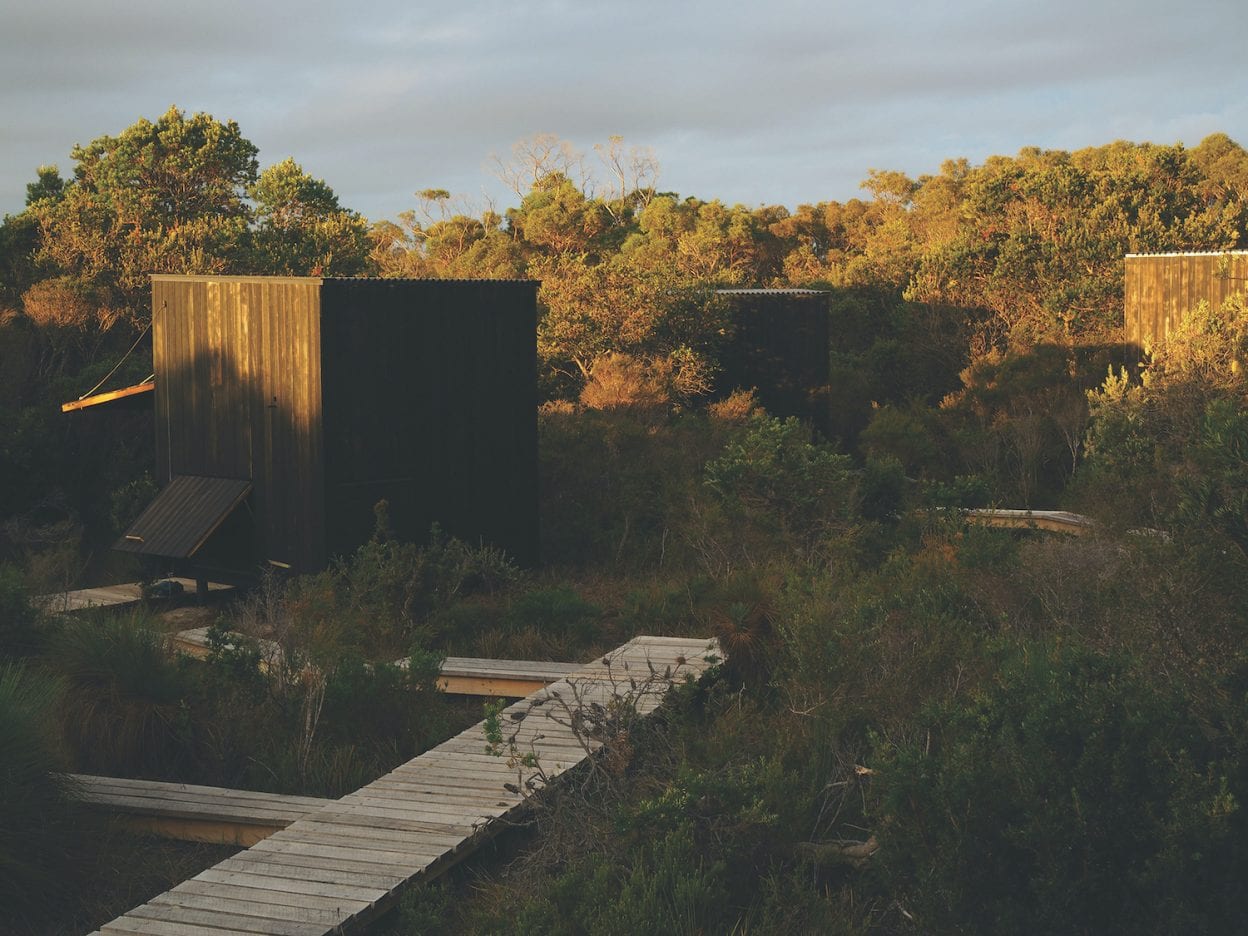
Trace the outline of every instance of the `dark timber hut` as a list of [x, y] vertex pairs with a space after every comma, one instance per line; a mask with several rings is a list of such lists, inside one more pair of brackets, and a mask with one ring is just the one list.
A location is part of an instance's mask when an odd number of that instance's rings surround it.
[[1184, 315], [1204, 300], [1216, 308], [1232, 295], [1248, 289], [1248, 251], [1154, 254], [1128, 254], [1125, 259], [1125, 284], [1124, 303], [1126, 344], [1137, 353], [1163, 338], [1180, 324]]
[[723, 369], [717, 384], [722, 393], [738, 388], [756, 388], [759, 401], [774, 416], [798, 416], [826, 432], [830, 352], [830, 329], [829, 292], [809, 289], [721, 289], [716, 292], [728, 305], [734, 335], [722, 354]]
[[117, 544], [117, 549], [183, 561], [199, 577], [247, 577], [267, 565], [304, 572], [320, 569], [335, 555], [345, 555], [368, 539], [375, 526], [374, 504], [385, 499], [394, 533], [417, 542], [427, 539], [432, 523], [469, 542], [492, 542], [526, 565], [537, 560], [536, 311], [534, 282], [177, 276], [152, 276], [157, 479], [164, 489]]

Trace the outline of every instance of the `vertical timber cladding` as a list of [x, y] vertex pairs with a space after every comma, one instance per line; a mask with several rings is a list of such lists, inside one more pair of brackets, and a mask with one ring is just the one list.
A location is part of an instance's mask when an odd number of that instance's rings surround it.
[[537, 563], [538, 503], [536, 400], [536, 282], [522, 281], [380, 280], [326, 279], [322, 288], [322, 369], [324, 381], [325, 497], [329, 553], [341, 555], [367, 539], [373, 528], [375, 503], [388, 500], [392, 527], [403, 538], [423, 543], [433, 523], [473, 544], [481, 540], [499, 546], [524, 565]]
[[755, 387], [760, 402], [769, 412], [779, 416], [797, 416], [809, 421], [823, 432], [827, 430], [828, 418], [826, 392], [829, 379], [830, 347], [829, 292], [798, 289], [723, 289], [717, 294], [729, 304], [734, 335], [722, 354], [723, 372], [718, 380], [720, 392]]
[[254, 541], [244, 555], [210, 557], [215, 561], [228, 560], [235, 571], [252, 571], [267, 559], [276, 559], [301, 569], [321, 568], [325, 560], [321, 407], [319, 280], [304, 278], [153, 276], [154, 369], [158, 376], [156, 398], [157, 480], [163, 485], [178, 474], [252, 479], [250, 526]]
[[1125, 339], [1128, 347], [1139, 351], [1153, 346], [1181, 324], [1184, 315], [1203, 300], [1217, 307], [1233, 294], [1248, 289], [1248, 251], [1127, 255], [1125, 262]]

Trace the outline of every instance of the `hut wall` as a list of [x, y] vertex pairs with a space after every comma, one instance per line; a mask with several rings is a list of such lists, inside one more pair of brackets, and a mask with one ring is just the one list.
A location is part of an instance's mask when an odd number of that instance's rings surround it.
[[507, 281], [435, 281], [325, 280], [322, 289], [322, 361], [324, 399], [326, 528], [329, 554], [344, 554], [369, 538], [374, 522], [373, 506], [381, 499], [389, 501], [391, 526], [402, 538], [425, 542], [433, 523], [468, 542], [489, 541], [526, 565], [537, 561], [536, 283]]
[[830, 344], [829, 296], [825, 293], [787, 291], [722, 291], [721, 296], [729, 305], [734, 334], [722, 355], [723, 370], [717, 384], [720, 392], [756, 387], [760, 403], [771, 413], [778, 416], [797, 416], [811, 422], [822, 431], [826, 431]]
[[233, 278], [153, 276], [154, 368], [158, 376], [156, 398], [157, 479], [163, 486], [176, 473], [251, 479], [254, 541], [248, 554], [231, 557], [231, 565], [248, 572], [269, 558], [303, 569], [319, 568], [325, 561], [321, 403], [319, 280], [296, 278]]
[[1184, 314], [1203, 300], [1217, 307], [1233, 294], [1248, 289], [1248, 251], [1225, 253], [1127, 255], [1125, 262], [1125, 339], [1128, 346], [1140, 350], [1149, 347], [1178, 327]]

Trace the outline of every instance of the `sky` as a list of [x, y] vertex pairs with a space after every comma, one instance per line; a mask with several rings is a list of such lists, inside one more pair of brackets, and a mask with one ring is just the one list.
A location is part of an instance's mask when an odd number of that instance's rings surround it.
[[517, 140], [551, 132], [588, 152], [612, 135], [652, 151], [661, 166], [659, 189], [752, 206], [855, 198], [870, 168], [934, 174], [946, 158], [967, 157], [974, 163], [1026, 147], [1073, 149], [1124, 139], [1191, 146], [1219, 131], [1248, 146], [1248, 4], [1240, 0], [910, 0], [741, 3], [634, 0], [487, 0], [326, 3], [309, 0], [125, 0], [5, 0], [0, 21], [0, 213], [18, 212], [38, 166], [51, 163], [72, 172], [71, 148], [176, 107], [236, 122], [260, 151], [261, 168], [293, 156], [309, 173], [328, 182], [344, 204], [377, 221], [416, 207], [419, 189], [446, 188], [471, 208], [506, 207], [518, 201], [491, 172], [492, 157], [507, 159]]

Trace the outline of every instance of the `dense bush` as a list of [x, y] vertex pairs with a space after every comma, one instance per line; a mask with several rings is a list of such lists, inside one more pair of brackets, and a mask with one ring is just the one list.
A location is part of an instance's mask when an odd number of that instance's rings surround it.
[[26, 915], [47, 909], [40, 905], [63, 884], [74, 848], [73, 832], [78, 818], [71, 799], [73, 785], [61, 772], [65, 766], [52, 713], [57, 705], [60, 686], [42, 674], [19, 665], [0, 663], [0, 860], [0, 903], [5, 909], [5, 925], [17, 922]]
[[1181, 696], [1144, 681], [1119, 659], [1060, 645], [1033, 644], [1009, 651], [992, 683], [972, 697], [930, 708], [910, 740], [882, 749], [872, 786], [884, 874], [923, 927], [938, 931], [1104, 933], [1229, 931], [1248, 906], [1240, 885], [1244, 869], [1241, 767], [1210, 743]]

